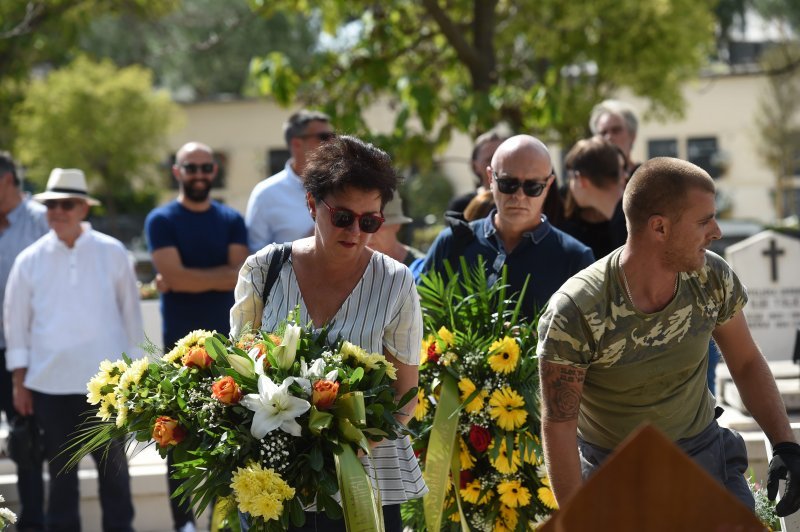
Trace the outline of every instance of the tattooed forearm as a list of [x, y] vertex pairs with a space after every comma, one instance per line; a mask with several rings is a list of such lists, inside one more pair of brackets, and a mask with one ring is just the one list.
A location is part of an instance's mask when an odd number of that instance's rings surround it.
[[582, 388], [585, 377], [585, 370], [553, 363], [540, 361], [540, 378], [542, 394], [543, 416], [554, 422], [569, 421], [577, 418], [582, 394]]

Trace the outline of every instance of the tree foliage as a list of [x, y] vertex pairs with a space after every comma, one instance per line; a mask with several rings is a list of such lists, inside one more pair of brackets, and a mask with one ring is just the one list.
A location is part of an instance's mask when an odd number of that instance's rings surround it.
[[787, 65], [800, 64], [800, 45], [796, 43], [788, 43], [773, 48], [765, 53], [762, 59], [762, 65], [765, 71], [774, 73], [767, 78], [767, 90], [761, 96], [756, 122], [758, 133], [758, 145], [759, 155], [775, 177], [775, 212], [779, 219], [797, 213], [797, 207], [792, 194], [794, 188], [791, 183], [796, 170], [800, 165], [800, 98], [800, 70], [795, 68], [786, 69]]
[[13, 109], [13, 122], [18, 133], [15, 145], [15, 156], [28, 168], [28, 177], [42, 185], [53, 167], [80, 168], [85, 172], [92, 192], [103, 199], [111, 218], [117, 213], [117, 198], [129, 195], [130, 190], [146, 187], [156, 175], [156, 165], [162, 157], [169, 125], [174, 123], [178, 110], [166, 94], [153, 91], [151, 73], [139, 65], [118, 69], [108, 60], [96, 63], [80, 56], [68, 66], [52, 72], [45, 78], [31, 83], [24, 100]]
[[130, 12], [110, 14], [96, 18], [79, 40], [78, 45], [82, 51], [96, 58], [110, 58], [119, 66], [142, 64], [154, 72], [156, 83], [183, 97], [204, 98], [219, 94], [240, 95], [248, 92], [248, 74], [250, 59], [274, 51], [280, 51], [286, 55], [291, 63], [299, 68], [310, 55], [315, 44], [318, 28], [301, 16], [280, 14], [269, 20], [254, 15], [245, 0], [184, 0], [172, 11], [160, 17], [144, 16]]
[[256, 11], [267, 18], [279, 13], [298, 12], [321, 19], [324, 30], [336, 36], [329, 45], [319, 48], [314, 60], [305, 68], [295, 68], [278, 52], [254, 61], [253, 72], [259, 77], [261, 90], [285, 105], [300, 103], [320, 107], [332, 115], [336, 127], [352, 133], [371, 134], [364, 115], [375, 102], [386, 102], [395, 109], [394, 129], [375, 138], [393, 151], [399, 160], [421, 164], [431, 160], [430, 146], [444, 147], [455, 129], [475, 135], [504, 120], [516, 131], [532, 132], [567, 143], [584, 136], [591, 106], [623, 87], [650, 99], [655, 114], [677, 113], [682, 109], [681, 83], [694, 75], [709, 53], [714, 39], [713, 0], [588, 0], [572, 2], [557, 0], [451, 0], [446, 3], [436, 0], [388, 0], [383, 2], [322, 0], [313, 3], [290, 0], [249, 0]]
[[141, 17], [157, 17], [172, 10], [180, 0], [1, 0], [0, 5], [0, 146], [8, 146], [12, 143], [14, 132], [8, 127], [10, 109], [23, 98], [31, 74], [34, 69], [57, 67], [69, 62], [73, 55], [77, 41], [94, 18], [109, 13], [129, 13]]

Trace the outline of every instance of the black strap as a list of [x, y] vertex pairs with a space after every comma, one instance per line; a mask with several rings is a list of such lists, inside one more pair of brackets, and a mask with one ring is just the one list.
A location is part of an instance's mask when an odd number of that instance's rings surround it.
[[278, 278], [281, 269], [283, 265], [291, 256], [292, 242], [287, 242], [273, 255], [268, 268], [262, 293], [262, 300], [266, 301], [267, 297]]
[[459, 258], [467, 247], [476, 238], [471, 225], [463, 218], [463, 214], [453, 211], [449, 211], [445, 213], [445, 221], [452, 230], [453, 237], [447, 259], [455, 270], [458, 268]]

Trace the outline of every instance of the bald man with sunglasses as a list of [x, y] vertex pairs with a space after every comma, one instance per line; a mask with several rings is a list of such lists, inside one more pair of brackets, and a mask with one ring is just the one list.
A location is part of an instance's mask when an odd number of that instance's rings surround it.
[[528, 287], [523, 300], [522, 313], [529, 318], [535, 317], [555, 291], [570, 277], [595, 261], [591, 250], [577, 240], [552, 226], [542, 211], [547, 192], [556, 180], [549, 152], [544, 144], [533, 136], [519, 135], [508, 139], [499, 146], [485, 172], [491, 183], [490, 187], [496, 207], [484, 218], [468, 223], [453, 221], [454, 225], [442, 231], [429, 250], [422, 267], [423, 273], [433, 270], [444, 274], [446, 260], [456, 270], [462, 256], [470, 266], [476, 264], [479, 257], [483, 257], [489, 283], [498, 282], [504, 265], [508, 267], [508, 283], [512, 292], [519, 292], [530, 275]]

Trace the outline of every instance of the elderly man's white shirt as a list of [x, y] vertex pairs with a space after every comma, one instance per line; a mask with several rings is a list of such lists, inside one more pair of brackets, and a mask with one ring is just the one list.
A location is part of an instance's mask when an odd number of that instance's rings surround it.
[[139, 297], [134, 270], [127, 251], [118, 240], [93, 230], [85, 223], [84, 230], [72, 248], [68, 248], [52, 231], [27, 248], [17, 257], [10, 273], [4, 301], [4, 317], [7, 348], [7, 369], [27, 368], [25, 386], [32, 390], [50, 394], [86, 394], [86, 382], [98, 371], [99, 363], [105, 359], [116, 360], [124, 351], [134, 359], [141, 354], [140, 346], [144, 337]]
[[250, 251], [254, 253], [271, 243], [283, 243], [306, 237], [312, 234], [314, 223], [310, 215], [306, 199], [306, 192], [302, 180], [293, 170], [289, 161], [282, 171], [257, 184], [253, 190], [248, 201], [245, 219], [248, 232], [248, 244]]

